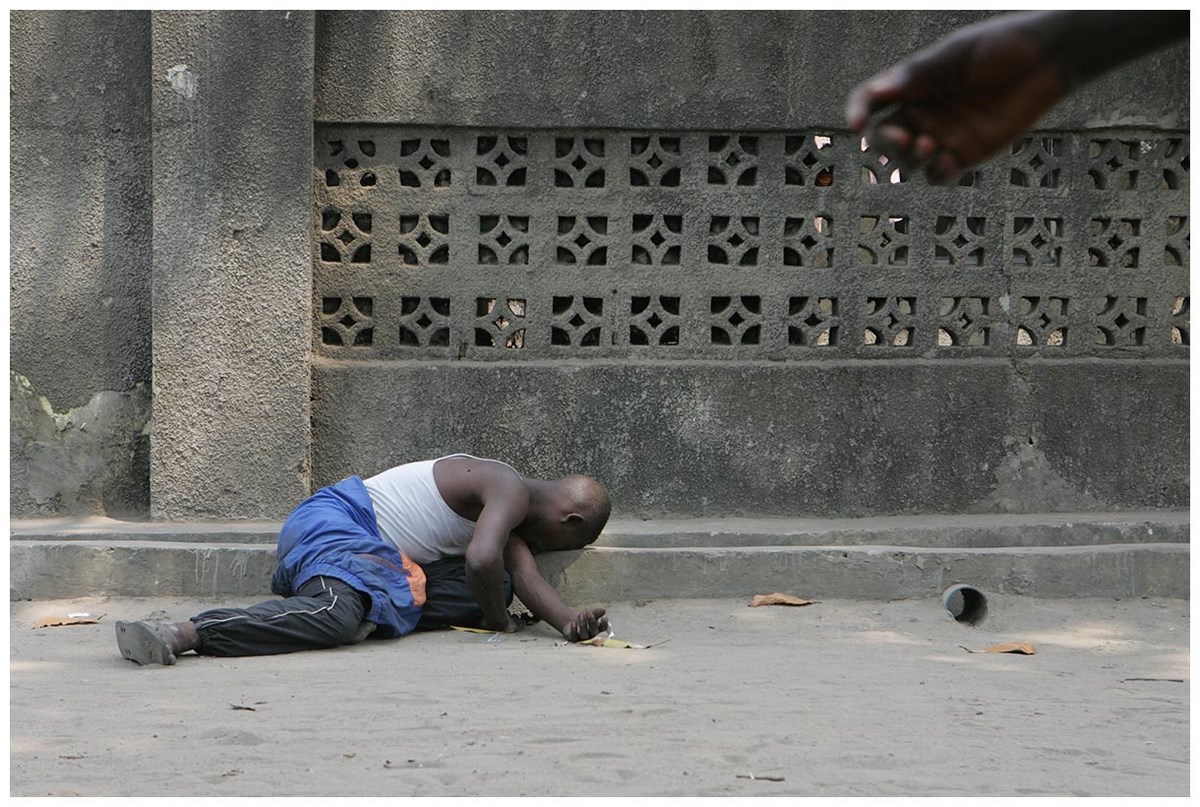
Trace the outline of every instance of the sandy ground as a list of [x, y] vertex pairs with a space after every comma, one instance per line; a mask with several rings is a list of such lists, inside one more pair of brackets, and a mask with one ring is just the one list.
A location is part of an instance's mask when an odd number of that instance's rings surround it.
[[[1091, 795], [1185, 796], [1189, 793], [1189, 622], [1187, 601], [1042, 600], [992, 596], [992, 615], [981, 628], [955, 624], [935, 601], [872, 602], [826, 601], [800, 608], [747, 606], [747, 600], [664, 600], [610, 605], [618, 638], [659, 645], [643, 650], [564, 646], [545, 625], [489, 643], [477, 634], [447, 632], [287, 656], [234, 659], [184, 657], [176, 667], [137, 667], [117, 654], [112, 622], [164, 612], [182, 618], [209, 604], [195, 601], [122, 599], [11, 603], [10, 794], [15, 795], [371, 796], [550, 795], [580, 796]], [[78, 611], [106, 614], [100, 624], [30, 629], [38, 617]], [[961, 649], [1019, 640], [1035, 644], [1034, 656], [970, 654]]]

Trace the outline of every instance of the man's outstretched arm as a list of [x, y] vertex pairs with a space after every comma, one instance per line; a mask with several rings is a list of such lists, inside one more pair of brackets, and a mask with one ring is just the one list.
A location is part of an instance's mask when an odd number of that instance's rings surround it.
[[962, 29], [869, 79], [852, 92], [845, 107], [848, 124], [858, 133], [865, 133], [871, 145], [911, 168], [922, 168], [933, 183], [946, 182], [956, 174], [978, 164], [1018, 138], [1075, 87], [1107, 71], [1188, 36], [1189, 12], [1105, 11], [1054, 11], [1005, 15]]
[[509, 616], [504, 598], [503, 575], [505, 568], [505, 553], [511, 531], [524, 519], [528, 509], [528, 491], [516, 476], [509, 471], [488, 469], [489, 477], [480, 479], [482, 507], [472, 539], [466, 550], [466, 578], [470, 589], [483, 614], [482, 628], [511, 632], [519, 629], [521, 624]]
[[608, 629], [608, 623], [604, 608], [595, 608], [575, 613], [562, 602], [557, 593], [541, 575], [531, 551], [522, 539], [515, 535], [509, 539], [504, 558], [506, 567], [510, 575], [514, 592], [536, 617], [545, 621], [557, 630], [570, 641], [578, 641], [591, 638]]

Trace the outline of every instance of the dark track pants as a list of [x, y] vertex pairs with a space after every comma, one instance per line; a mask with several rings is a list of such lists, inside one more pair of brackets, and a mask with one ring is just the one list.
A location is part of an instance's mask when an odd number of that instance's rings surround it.
[[[192, 618], [201, 639], [200, 654], [218, 656], [270, 655], [351, 644], [364, 639], [374, 627], [363, 620], [371, 604], [368, 595], [333, 577], [317, 576], [308, 581], [291, 597], [266, 601], [247, 608], [225, 608], [206, 611]], [[474, 627], [482, 621], [482, 614], [467, 584], [464, 557], [451, 557], [423, 565], [426, 578], [426, 600], [417, 631], [457, 626]], [[506, 603], [512, 602], [510, 577], [505, 573], [504, 583]]]
[[[416, 629], [423, 630], [446, 628], [451, 626], [476, 627], [482, 622], [483, 615], [467, 583], [465, 567], [465, 556], [444, 558], [421, 566], [426, 578], [426, 602], [422, 607], [421, 617]], [[506, 606], [512, 603], [513, 596], [510, 577], [505, 571], [503, 582]]]

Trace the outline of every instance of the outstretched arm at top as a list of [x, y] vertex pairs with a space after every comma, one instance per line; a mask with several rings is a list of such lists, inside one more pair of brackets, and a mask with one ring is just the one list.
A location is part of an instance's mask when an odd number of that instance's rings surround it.
[[592, 638], [608, 628], [608, 624], [603, 607], [577, 612], [572, 611], [562, 602], [554, 588], [541, 576], [531, 551], [522, 539], [515, 535], [510, 538], [504, 555], [505, 563], [510, 575], [514, 592], [535, 616], [551, 625], [570, 641], [578, 641]]
[[869, 79], [852, 92], [846, 106], [846, 119], [855, 132], [864, 133], [871, 145], [911, 168], [923, 168], [932, 183], [946, 182], [960, 172], [983, 161], [1033, 126], [1045, 113], [1076, 87], [1122, 64], [1187, 37], [1189, 20], [1187, 11], [1052, 11], [1004, 15], [964, 28]]

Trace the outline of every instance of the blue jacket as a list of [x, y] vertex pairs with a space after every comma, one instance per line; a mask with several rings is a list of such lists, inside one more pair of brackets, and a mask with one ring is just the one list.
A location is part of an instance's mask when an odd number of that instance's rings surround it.
[[416, 596], [404, 567], [404, 559], [398, 549], [381, 537], [370, 497], [360, 477], [352, 476], [334, 485], [322, 488], [295, 508], [282, 528], [277, 548], [278, 564], [272, 579], [271, 591], [281, 596], [290, 596], [311, 578], [322, 575], [336, 578], [370, 595], [371, 606], [365, 618], [378, 626], [372, 636], [391, 639], [411, 632], [419, 621], [424, 600], [422, 580]]

